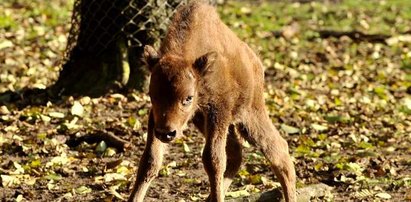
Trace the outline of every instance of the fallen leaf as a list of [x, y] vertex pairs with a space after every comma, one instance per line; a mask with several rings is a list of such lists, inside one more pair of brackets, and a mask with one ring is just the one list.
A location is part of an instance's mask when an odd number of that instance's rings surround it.
[[188, 145], [184, 142], [183, 143], [183, 149], [185, 153], [189, 153], [190, 151], [190, 149]]
[[20, 184], [20, 182], [15, 176], [11, 175], [0, 175], [1, 180], [3, 188], [4, 187], [11, 187], [16, 184]]
[[0, 107], [0, 115], [6, 115], [10, 114], [10, 112], [7, 107], [3, 105], [3, 106]]
[[254, 175], [253, 175], [249, 177], [250, 183], [254, 185], [261, 184], [263, 183], [262, 178], [262, 176], [258, 174]]
[[74, 115], [81, 117], [83, 116], [84, 110], [83, 106], [81, 105], [79, 101], [74, 101], [73, 105], [71, 109], [71, 114]]
[[67, 165], [70, 161], [68, 157], [67, 157], [65, 153], [64, 152], [61, 156], [57, 156], [52, 158], [49, 162], [46, 163], [46, 167], [61, 166]]
[[328, 129], [328, 127], [326, 126], [313, 123], [312, 125], [311, 123], [311, 127], [316, 130], [319, 131], [323, 131]]
[[125, 198], [121, 196], [122, 195], [118, 193], [117, 190], [120, 186], [122, 184], [118, 184], [113, 186], [112, 187], [111, 185], [109, 189], [111, 194], [112, 194], [119, 199], [124, 200], [125, 200]]
[[104, 155], [104, 156], [108, 157], [112, 157], [113, 156], [118, 152], [115, 151], [117, 150], [111, 147], [109, 147], [105, 150]]
[[0, 50], [3, 49], [13, 47], [14, 45], [11, 41], [7, 40], [3, 40], [5, 41], [0, 42]]
[[393, 197], [389, 194], [384, 192], [380, 193], [378, 193], [374, 196], [384, 199], [390, 199]]
[[246, 190], [238, 190], [240, 191], [228, 192], [227, 191], [226, 196], [234, 198], [237, 198], [246, 196], [250, 196], [250, 193]]
[[92, 190], [92, 189], [88, 187], [83, 185], [84, 186], [81, 186], [77, 188], [74, 190], [76, 194], [78, 194], [83, 195], [91, 192]]
[[51, 117], [56, 118], [64, 118], [65, 117], [64, 113], [56, 112], [50, 112], [47, 114]]
[[25, 201], [26, 199], [25, 200], [22, 194], [20, 194], [16, 197], [15, 201], [18, 202]]
[[280, 124], [282, 125], [280, 126], [282, 130], [283, 130], [287, 133], [290, 134], [294, 134], [299, 132], [301, 130], [295, 127], [284, 124]]
[[127, 179], [124, 175], [116, 173], [108, 173], [104, 175], [104, 181], [105, 183], [115, 181], [126, 181]]

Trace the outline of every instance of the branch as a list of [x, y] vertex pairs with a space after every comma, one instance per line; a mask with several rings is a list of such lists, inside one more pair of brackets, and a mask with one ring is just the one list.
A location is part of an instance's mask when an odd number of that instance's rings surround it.
[[391, 37], [390, 35], [378, 34], [366, 34], [362, 32], [358, 31], [345, 31], [347, 32], [342, 31], [322, 30], [317, 32], [319, 33], [321, 38], [327, 38], [334, 37], [338, 38], [344, 36], [346, 36], [357, 42], [362, 41], [366, 41], [374, 43], [381, 43], [386, 44], [385, 40]]
[[129, 148], [131, 146], [130, 142], [124, 140], [118, 137], [112, 132], [104, 130], [95, 130], [95, 132], [93, 133], [88, 134], [84, 135], [84, 136], [71, 138], [67, 143], [70, 147], [75, 147], [79, 145], [84, 141], [90, 144], [97, 143], [101, 141], [105, 141], [108, 146], [112, 146], [120, 151], [124, 151], [125, 148]]

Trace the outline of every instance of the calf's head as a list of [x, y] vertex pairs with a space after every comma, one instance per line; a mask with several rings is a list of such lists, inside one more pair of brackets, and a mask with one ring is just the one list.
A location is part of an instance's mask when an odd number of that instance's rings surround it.
[[217, 52], [209, 52], [191, 62], [186, 60], [180, 55], [171, 54], [159, 55], [157, 51], [152, 46], [145, 46], [144, 51], [144, 59], [151, 73], [151, 78], [149, 88], [149, 94], [152, 104], [152, 114], [154, 121], [154, 135], [163, 142], [168, 143], [181, 134], [183, 129], [197, 108], [198, 94], [202, 77], [210, 71], [217, 57]]

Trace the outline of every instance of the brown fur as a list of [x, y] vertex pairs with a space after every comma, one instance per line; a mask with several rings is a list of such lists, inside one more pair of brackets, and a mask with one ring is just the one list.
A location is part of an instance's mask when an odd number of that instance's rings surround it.
[[202, 3], [191, 3], [177, 10], [169, 29], [158, 53], [150, 46], [145, 47], [145, 59], [152, 74], [149, 88], [152, 105], [149, 119], [147, 144], [138, 169], [137, 178], [129, 200], [141, 202], [151, 182], [157, 174], [160, 168], [167, 143], [179, 136], [189, 120], [193, 121], [196, 126], [206, 137], [206, 143], [203, 153], [203, 161], [205, 169], [209, 177], [211, 191], [208, 201], [224, 201], [224, 195], [241, 164], [241, 145], [237, 136], [241, 136], [260, 148], [270, 163], [283, 188], [286, 201], [296, 201], [294, 167], [289, 154], [287, 142], [283, 139], [272, 124], [265, 106], [263, 95], [264, 88], [263, 67], [256, 54], [229, 29], [220, 19], [214, 8]]

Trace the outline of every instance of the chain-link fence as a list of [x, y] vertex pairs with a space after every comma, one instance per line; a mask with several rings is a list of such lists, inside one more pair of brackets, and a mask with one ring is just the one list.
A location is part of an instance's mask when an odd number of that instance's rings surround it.
[[[122, 90], [135, 89], [142, 90], [146, 85], [147, 72], [142, 68], [143, 64], [141, 59], [143, 51], [142, 45], [158, 43], [165, 34], [172, 15], [176, 12], [178, 7], [186, 3], [191, 0], [75, 0], [71, 22], [71, 29], [70, 29], [63, 67], [58, 79], [52, 88], [54, 94], [79, 94], [88, 94], [98, 95], [103, 94], [109, 90]], [[214, 4], [220, 0], [200, 0]]]
[[71, 23], [72, 26], [69, 34], [66, 55], [66, 59], [69, 59], [73, 51], [86, 52], [89, 54], [98, 55], [108, 48], [114, 42], [121, 37], [126, 38], [128, 47], [141, 46], [146, 43], [151, 43], [160, 38], [164, 33], [172, 15], [181, 4], [187, 3], [187, 0], [98, 0], [75, 0]]

